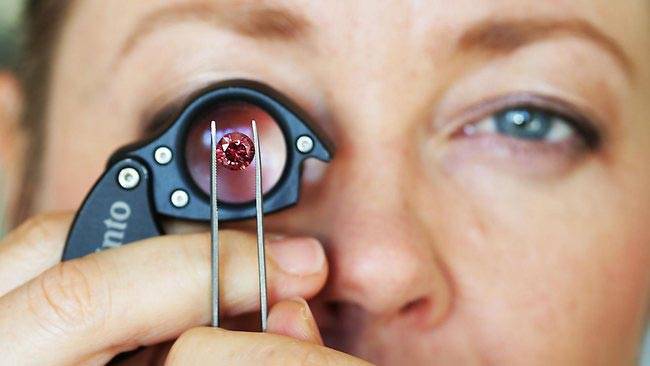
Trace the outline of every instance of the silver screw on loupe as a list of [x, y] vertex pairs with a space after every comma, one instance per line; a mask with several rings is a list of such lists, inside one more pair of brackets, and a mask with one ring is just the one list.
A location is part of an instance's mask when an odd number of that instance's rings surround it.
[[296, 146], [298, 150], [302, 153], [307, 153], [311, 152], [314, 147], [314, 141], [311, 137], [304, 135], [298, 138], [296, 142]]
[[169, 163], [172, 159], [173, 158], [173, 154], [171, 150], [168, 147], [162, 146], [156, 149], [154, 153], [154, 157], [156, 162], [161, 165], [165, 165]]
[[176, 189], [172, 194], [170, 199], [173, 206], [177, 208], [182, 208], [188, 205], [189, 201], [189, 196], [187, 192], [181, 189]]
[[128, 167], [120, 170], [118, 177], [118, 182], [121, 187], [128, 190], [135, 188], [139, 183], [140, 179], [140, 175], [138, 171], [132, 167]]

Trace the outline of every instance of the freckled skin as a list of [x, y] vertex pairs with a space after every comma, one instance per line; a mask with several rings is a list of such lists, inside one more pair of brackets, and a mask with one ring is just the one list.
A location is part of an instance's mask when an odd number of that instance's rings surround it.
[[[111, 68], [121, 43], [135, 23], [153, 9], [176, 0], [139, 2], [90, 0], [77, 3], [66, 25], [55, 64], [48, 117], [44, 174], [37, 199], [37, 211], [76, 209], [114, 149], [137, 138], [141, 112], [161, 107], [161, 101], [203, 86], [203, 82], [239, 77], [253, 78], [272, 85], [306, 109], [336, 143], [336, 156], [319, 180], [304, 184], [299, 206], [265, 218], [266, 230], [317, 236], [326, 244], [331, 269], [326, 290], [310, 303], [327, 344], [379, 364], [422, 365], [496, 364], [506, 365], [635, 365], [649, 308], [650, 274], [650, 125], [646, 117], [650, 112], [650, 5], [645, 0], [610, 1], [420, 1], [288, 2], [314, 25], [310, 38], [296, 42], [256, 40], [191, 21], [165, 26], [139, 42], [115, 70]], [[465, 110], [488, 98], [519, 92], [541, 93], [562, 99], [593, 116], [604, 140], [601, 149], [568, 153], [552, 149], [512, 148], [511, 142], [491, 138], [482, 144], [450, 136], [464, 123]], [[586, 19], [621, 45], [637, 68], [629, 78], [609, 54], [593, 43], [573, 37], [555, 37], [497, 57], [453, 54], [454, 42], [470, 22], [495, 17], [575, 17]]]

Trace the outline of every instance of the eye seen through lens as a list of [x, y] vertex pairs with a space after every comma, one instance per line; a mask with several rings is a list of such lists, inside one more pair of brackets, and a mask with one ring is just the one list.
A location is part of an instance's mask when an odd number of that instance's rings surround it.
[[[287, 144], [279, 126], [267, 112], [255, 105], [243, 102], [223, 102], [207, 110], [194, 121], [187, 134], [185, 148], [185, 157], [188, 170], [193, 180], [202, 191], [209, 195], [210, 189], [211, 138], [210, 133], [210, 124], [212, 120], [216, 121], [217, 133], [217, 142], [229, 133], [241, 133], [252, 138], [251, 120], [256, 120], [262, 153], [263, 193], [268, 192], [277, 184], [281, 177], [287, 160]], [[232, 170], [219, 164], [217, 169], [218, 183], [218, 199], [222, 202], [237, 204], [254, 201], [255, 166], [254, 160], [245, 170]]]

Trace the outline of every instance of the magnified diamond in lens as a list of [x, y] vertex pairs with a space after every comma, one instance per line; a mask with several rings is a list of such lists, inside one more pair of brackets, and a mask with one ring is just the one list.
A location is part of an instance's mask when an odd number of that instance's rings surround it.
[[253, 159], [255, 154], [255, 149], [252, 139], [242, 133], [236, 132], [232, 132], [223, 136], [218, 143], [216, 151], [217, 162], [223, 166], [231, 170], [244, 170], [249, 166]]

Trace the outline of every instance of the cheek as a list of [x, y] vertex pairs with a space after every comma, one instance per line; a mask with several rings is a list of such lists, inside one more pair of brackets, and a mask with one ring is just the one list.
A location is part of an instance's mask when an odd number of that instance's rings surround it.
[[89, 127], [77, 120], [69, 124], [77, 123], [75, 128], [67, 128], [66, 123], [59, 123], [57, 130], [49, 133], [48, 140], [42, 156], [41, 166], [42, 172], [34, 202], [36, 211], [73, 210], [77, 209], [86, 195], [105, 168], [107, 159], [113, 151], [121, 145], [134, 139], [135, 132], [127, 131], [113, 131], [111, 125], [116, 125], [113, 121], [96, 118], [97, 127]]
[[73, 74], [55, 72], [52, 87], [51, 99], [48, 104], [47, 119], [44, 124], [46, 137], [42, 158], [41, 175], [37, 192], [33, 201], [35, 211], [70, 210], [77, 209], [86, 195], [105, 168], [107, 160], [114, 151], [121, 146], [136, 139], [138, 134], [138, 115], [111, 99], [105, 100], [104, 89], [97, 95], [88, 92], [87, 85], [85, 89], [79, 83], [86, 82], [92, 78], [80, 78], [78, 72]]
[[[445, 172], [436, 177], [443, 191], [437, 195], [443, 198], [438, 206], [446, 207], [443, 224], [436, 228], [457, 292], [457, 313], [465, 317], [467, 331], [492, 353], [508, 358], [509, 349], [526, 350], [531, 354], [565, 350], [564, 354], [575, 360], [598, 356], [598, 352], [586, 355], [580, 350], [593, 349], [608, 353], [630, 353], [638, 340], [648, 305], [648, 289], [650, 285], [650, 228], [644, 218], [648, 217], [650, 197], [644, 197], [646, 203], [639, 205], [640, 195], [631, 192], [647, 195], [642, 187], [616, 182], [595, 162], [590, 162], [560, 179], [543, 181], [506, 174], [488, 166], [463, 166]], [[511, 340], [508, 349], [500, 343], [505, 339]]]
[[[102, 173], [109, 153], [101, 154], [90, 153], [74, 148], [60, 148], [56, 156], [51, 155], [43, 157], [43, 173], [38, 191], [35, 193], [34, 208], [36, 212], [71, 210], [76, 210], [97, 179]], [[98, 147], [94, 146], [85, 151], [92, 151]]]

